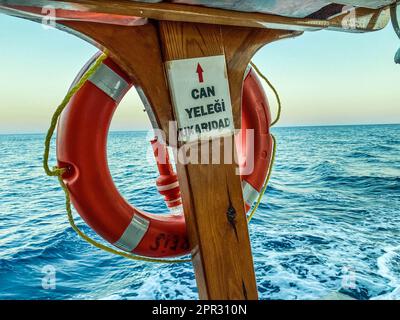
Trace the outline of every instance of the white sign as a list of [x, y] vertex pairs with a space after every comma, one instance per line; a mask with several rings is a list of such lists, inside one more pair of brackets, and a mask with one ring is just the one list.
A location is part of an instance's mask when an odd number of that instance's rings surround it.
[[178, 136], [179, 140], [188, 142], [203, 138], [216, 137], [233, 134], [234, 130], [234, 125], [225, 57], [224, 55], [180, 60], [170, 61], [166, 63], [167, 74], [168, 76], [172, 99], [178, 124]]

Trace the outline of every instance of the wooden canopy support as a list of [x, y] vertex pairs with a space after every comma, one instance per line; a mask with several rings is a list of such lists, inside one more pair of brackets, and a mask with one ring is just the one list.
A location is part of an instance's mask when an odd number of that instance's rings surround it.
[[[168, 139], [168, 123], [176, 118], [170, 97], [170, 92], [164, 69], [164, 62], [174, 60], [220, 55], [225, 55], [230, 88], [234, 120], [236, 128], [240, 128], [241, 111], [241, 90], [246, 67], [257, 50], [265, 44], [279, 39], [298, 35], [290, 31], [286, 31], [165, 21], [149, 23], [141, 26], [131, 27], [72, 21], [63, 22], [63, 27], [78, 33], [83, 37], [91, 39], [108, 52], [111, 57], [131, 76], [134, 82], [145, 94], [153, 111], [158, 125], [165, 133]], [[179, 164], [177, 166], [190, 242], [192, 247], [193, 262], [201, 299], [257, 299], [257, 289], [243, 199], [240, 176], [236, 172], [237, 167], [236, 163], [208, 164]], [[225, 149], [222, 141], [220, 149]]]
[[[236, 173], [238, 165], [229, 163], [197, 165], [193, 164], [183, 165], [178, 163], [178, 172], [183, 198], [185, 216], [188, 227], [189, 240], [193, 249], [193, 261], [200, 295], [201, 299], [257, 299], [257, 289], [250, 245], [240, 177]], [[175, 22], [160, 22], [159, 26], [165, 61], [219, 55], [226, 55], [234, 119], [237, 128], [240, 128], [241, 110], [241, 100], [242, 84], [246, 67], [256, 50], [267, 42], [272, 41], [283, 35], [288, 35], [287, 32], [258, 31], [246, 28]], [[220, 144], [220, 154], [224, 152], [224, 139]], [[200, 142], [198, 142], [195, 149], [201, 149]], [[211, 143], [207, 148], [211, 149]]]

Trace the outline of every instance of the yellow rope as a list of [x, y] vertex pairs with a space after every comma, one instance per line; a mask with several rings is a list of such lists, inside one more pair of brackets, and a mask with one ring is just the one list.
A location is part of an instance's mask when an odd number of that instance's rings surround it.
[[276, 149], [277, 145], [276, 138], [272, 135], [271, 135], [273, 142], [273, 150], [272, 154], [268, 173], [263, 187], [258, 197], [257, 201], [247, 219], [247, 220], [249, 224], [258, 208], [263, 196], [265, 193], [270, 179], [272, 174], [272, 169], [274, 164], [276, 153]]
[[[247, 219], [249, 224], [258, 208], [265, 193], [271, 177], [276, 155], [277, 143], [275, 136], [271, 134], [273, 141], [273, 150], [269, 166], [269, 170], [264, 184], [262, 189], [252, 210]], [[278, 105], [277, 115], [275, 119], [271, 124], [271, 127], [278, 123], [280, 119], [281, 115], [281, 111], [282, 107], [280, 97], [278, 92], [271, 82], [269, 80], [259, 69], [253, 62], [250, 62], [251, 66], [254, 68], [257, 73], [268, 85], [274, 93], [276, 97]]]
[[251, 66], [254, 68], [257, 73], [268, 85], [274, 93], [277, 100], [278, 106], [277, 115], [275, 119], [271, 124], [271, 128], [272, 127], [279, 122], [281, 115], [281, 108], [282, 110], [281, 100], [278, 92], [271, 82], [269, 80], [259, 69], [253, 62], [250, 62]]
[[104, 251], [127, 258], [133, 260], [148, 262], [163, 263], [180, 263], [191, 262], [190, 258], [185, 260], [179, 259], [172, 260], [150, 258], [141, 256], [134, 255], [129, 253], [117, 250], [102, 244], [94, 240], [81, 231], [75, 223], [73, 216], [69, 191], [66, 185], [63, 180], [61, 175], [58, 175], [58, 179], [60, 184], [62, 188], [65, 193], [66, 205], [66, 209], [68, 217], [69, 222], [74, 231], [83, 239], [87, 242], [96, 247]]
[[62, 112], [65, 108], [74, 94], [78, 91], [94, 72], [98, 69], [102, 62], [106, 59], [107, 55], [106, 54], [102, 54], [89, 69], [76, 84], [72, 87], [56, 110], [52, 117], [50, 126], [47, 132], [45, 140], [45, 146], [43, 160], [43, 166], [45, 171], [48, 176], [59, 176], [63, 174], [63, 170], [58, 168], [53, 168], [53, 170], [50, 169], [48, 163], [49, 159], [50, 149], [51, 140], [58, 122], [58, 120]]
[[83, 232], [79, 228], [75, 223], [72, 211], [70, 194], [66, 184], [65, 183], [62, 178], [63, 173], [65, 173], [65, 169], [56, 167], [50, 168], [48, 164], [51, 140], [58, 122], [59, 117], [73, 96], [83, 85], [89, 78], [100, 66], [107, 56], [106, 54], [102, 54], [76, 84], [71, 89], [56, 110], [51, 120], [51, 124], [46, 136], [45, 143], [45, 148], [43, 160], [43, 166], [45, 171], [48, 176], [57, 176], [61, 187], [65, 194], [66, 210], [69, 222], [74, 231], [84, 240], [94, 246], [104, 251], [133, 260], [146, 262], [167, 263], [186, 263], [192, 261], [189, 259], [158, 259], [139, 256], [111, 248], [96, 241], [88, 236]]
[[[53, 167], [51, 170], [48, 164], [49, 158], [51, 141], [60, 116], [62, 112], [68, 104], [72, 97], [97, 70], [101, 65], [103, 61], [108, 57], [105, 53], [100, 56], [75, 85], [72, 87], [56, 110], [52, 117], [50, 126], [45, 139], [45, 146], [43, 160], [43, 168], [48, 176], [57, 176], [60, 185], [65, 194], [66, 210], [69, 222], [73, 230], [84, 240], [94, 246], [104, 251], [133, 260], [140, 261], [160, 263], [186, 263], [191, 262], [191, 259], [157, 259], [140, 256], [117, 250], [102, 244], [89, 237], [83, 232], [79, 228], [75, 223], [72, 211], [70, 194], [67, 186], [61, 177], [65, 172], [64, 168]], [[255, 205], [248, 218], [248, 222], [250, 222], [256, 211], [267, 188], [271, 175], [276, 153], [276, 139], [272, 134], [273, 144], [273, 151], [266, 180]], [[268, 84], [275, 94], [278, 102], [278, 111], [276, 119], [272, 122], [271, 126], [275, 125], [279, 120], [281, 112], [281, 102], [277, 91], [271, 83], [252, 62], [251, 64], [253, 67], [260, 76]]]

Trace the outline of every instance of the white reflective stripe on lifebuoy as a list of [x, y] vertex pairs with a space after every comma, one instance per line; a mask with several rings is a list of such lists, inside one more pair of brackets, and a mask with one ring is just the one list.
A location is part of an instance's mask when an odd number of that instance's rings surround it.
[[105, 64], [101, 64], [99, 68], [88, 80], [108, 95], [114, 100], [118, 102], [120, 101], [129, 88], [129, 84], [120, 76], [109, 67]]
[[250, 184], [244, 180], [242, 182], [243, 197], [245, 202], [250, 206], [252, 206], [254, 202], [257, 198], [259, 194], [259, 192]]
[[115, 246], [123, 250], [129, 251], [133, 251], [137, 246], [143, 238], [149, 227], [150, 222], [146, 219], [136, 214], [135, 214], [132, 219], [130, 223], [118, 241], [114, 243]]
[[158, 191], [163, 191], [170, 190], [174, 188], [179, 187], [179, 183], [177, 180], [176, 182], [163, 186], [157, 186]]
[[138, 86], [135, 87], [135, 88], [144, 106], [146, 112], [152, 125], [153, 129], [158, 129], [159, 127], [157, 120], [149, 101], [142, 88]]
[[165, 200], [166, 204], [168, 205], [172, 204], [176, 202], [180, 202], [183, 200], [181, 198], [177, 198], [173, 200]]

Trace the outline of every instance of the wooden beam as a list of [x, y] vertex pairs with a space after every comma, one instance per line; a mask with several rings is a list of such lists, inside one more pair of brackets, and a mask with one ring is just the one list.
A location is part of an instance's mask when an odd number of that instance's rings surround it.
[[[193, 260], [199, 292], [200, 299], [258, 299], [257, 290], [251, 250], [243, 201], [240, 176], [236, 173], [237, 165], [233, 163], [209, 164], [183, 164], [179, 162], [177, 166], [186, 221], [188, 226], [188, 234], [192, 249]], [[160, 36], [164, 51], [164, 57], [165, 61], [177, 60], [211, 56], [224, 55], [222, 31], [220, 26], [173, 22], [160, 22]], [[192, 151], [197, 152], [201, 149], [201, 142], [196, 142], [191, 144]], [[240, 105], [236, 105], [235, 113], [236, 119], [240, 119]], [[222, 139], [221, 148], [217, 151], [224, 152], [224, 145]], [[213, 151], [208, 144], [207, 149]]]
[[[257, 299], [258, 296], [241, 185], [241, 180], [235, 163], [225, 162], [222, 155], [220, 164], [212, 164], [210, 155], [209, 164], [183, 164], [177, 161], [177, 167], [189, 238], [192, 248], [193, 261], [200, 299]], [[225, 55], [230, 86], [233, 115], [236, 128], [241, 128], [241, 102], [242, 84], [246, 67], [254, 54], [263, 44], [294, 34], [286, 32], [258, 30], [249, 28], [226, 27], [213, 25], [160, 21], [160, 35], [165, 61], [178, 60], [220, 55]], [[219, 142], [220, 148], [216, 151], [223, 155], [231, 144], [225, 146], [222, 138]], [[190, 148], [195, 152], [203, 147], [201, 142], [190, 143]], [[207, 150], [212, 151], [212, 141], [205, 142]]]
[[118, 65], [131, 77], [135, 84], [137, 90], [141, 90], [146, 97], [150, 106], [153, 110], [154, 116], [158, 127], [167, 134], [166, 138], [168, 141], [168, 130], [169, 122], [174, 118], [170, 101], [169, 92], [163, 65], [162, 53], [160, 48], [157, 27], [150, 23], [142, 26], [128, 27], [115, 25], [91, 23], [92, 22], [66, 21], [61, 24], [75, 34], [95, 44], [103, 50], [107, 50], [109, 54]]

